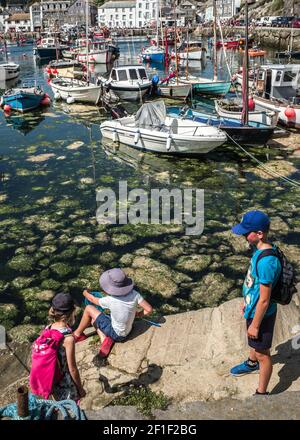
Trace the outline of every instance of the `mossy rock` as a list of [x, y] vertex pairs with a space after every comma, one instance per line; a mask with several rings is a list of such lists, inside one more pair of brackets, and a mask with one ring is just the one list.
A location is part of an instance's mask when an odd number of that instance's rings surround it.
[[183, 254], [184, 254], [185, 251], [184, 246], [180, 245], [178, 246], [172, 246], [168, 247], [162, 251], [161, 256], [164, 258], [169, 259], [171, 260], [176, 259]]
[[0, 280], [0, 290], [1, 294], [3, 292], [9, 287], [10, 283], [8, 281], [4, 280]]
[[9, 335], [11, 338], [13, 342], [22, 343], [29, 343], [34, 341], [39, 335], [43, 327], [42, 325], [25, 324], [21, 324], [13, 328], [9, 331]]
[[95, 240], [98, 242], [96, 243], [105, 244], [109, 243], [110, 239], [109, 235], [105, 232], [100, 232], [102, 233], [99, 233], [95, 236]]
[[204, 276], [201, 280], [196, 287], [193, 288], [190, 297], [192, 303], [198, 307], [214, 307], [219, 305], [223, 302], [227, 300], [228, 295], [234, 284], [234, 281], [226, 279], [223, 274], [217, 273], [211, 273]]
[[8, 263], [8, 267], [18, 272], [29, 272], [33, 270], [35, 261], [34, 260], [29, 254], [19, 254], [21, 255], [14, 256]]
[[78, 235], [73, 239], [73, 243], [78, 244], [93, 244], [94, 242], [94, 240], [90, 237], [82, 235]]
[[57, 249], [58, 248], [54, 245], [50, 244], [46, 245], [44, 245], [40, 247], [40, 251], [45, 254], [47, 255], [51, 255], [55, 253]]
[[112, 237], [111, 241], [113, 245], [118, 246], [125, 246], [128, 244], [132, 243], [135, 239], [135, 238], [126, 234], [118, 233], [120, 234], [114, 234]]
[[19, 289], [24, 289], [28, 287], [34, 281], [34, 277], [18, 277], [14, 279], [13, 279], [11, 283], [14, 288]]
[[36, 297], [38, 300], [43, 301], [50, 302], [53, 298], [55, 295], [55, 291], [53, 290], [42, 290], [38, 292], [37, 291]]
[[64, 263], [59, 262], [51, 265], [50, 268], [53, 273], [60, 278], [64, 278], [70, 274], [73, 270], [73, 268], [68, 265]]
[[120, 258], [119, 263], [123, 266], [129, 266], [131, 265], [133, 260], [134, 260], [134, 255], [128, 253], [126, 254], [125, 254]]
[[80, 272], [78, 278], [72, 280], [67, 283], [71, 287], [75, 287], [80, 289], [87, 288], [95, 290], [99, 290], [99, 277], [103, 271], [103, 270], [102, 266], [98, 265], [88, 265], [90, 266], [85, 266], [81, 267]]
[[61, 283], [55, 280], [51, 279], [45, 279], [41, 284], [41, 288], [45, 290], [52, 290], [56, 291], [56, 290], [60, 289], [61, 285]]
[[183, 256], [179, 258], [177, 263], [176, 266], [177, 269], [182, 270], [193, 272], [200, 272], [206, 269], [207, 269], [211, 262], [212, 261], [211, 256], [207, 255], [190, 255], [188, 256]]
[[153, 251], [148, 248], [144, 247], [146, 248], [141, 248], [136, 250], [134, 253], [135, 255], [142, 256], [146, 256], [144, 257], [151, 256], [153, 253]]
[[99, 261], [104, 264], [106, 265], [111, 263], [117, 260], [118, 258], [118, 254], [112, 251], [108, 251], [106, 252], [102, 252], [99, 257]]
[[237, 255], [233, 255], [222, 260], [222, 266], [224, 270], [229, 272], [233, 274], [234, 275], [240, 274], [240, 276], [245, 276], [250, 263], [250, 259], [248, 257]]
[[15, 322], [18, 315], [19, 311], [16, 305], [14, 304], [0, 304], [0, 323], [8, 330], [13, 326]]
[[77, 248], [74, 246], [70, 246], [62, 252], [61, 253], [59, 256], [61, 259], [71, 259], [75, 257], [76, 257], [77, 252]]
[[85, 246], [83, 246], [78, 249], [77, 256], [79, 258], [87, 256], [89, 256], [93, 255], [93, 248], [91, 246], [87, 245]]

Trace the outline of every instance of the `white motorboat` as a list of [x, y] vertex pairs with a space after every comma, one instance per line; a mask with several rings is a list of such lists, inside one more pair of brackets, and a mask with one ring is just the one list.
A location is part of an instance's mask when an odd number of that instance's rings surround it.
[[166, 116], [166, 109], [163, 100], [143, 104], [139, 110], [135, 115], [113, 120], [105, 121], [99, 126], [103, 137], [118, 143], [124, 144], [145, 151], [176, 155], [194, 155], [205, 154], [226, 142], [226, 134], [217, 128], [209, 126], [205, 124], [188, 120], [174, 118]]
[[266, 111], [274, 111], [279, 112], [279, 122], [284, 125], [289, 127], [300, 128], [300, 100], [299, 91], [300, 69], [300, 64], [290, 64], [280, 65], [265, 65], [260, 67], [256, 76], [256, 83], [255, 87], [256, 93], [253, 97], [256, 105], [262, 108]]
[[148, 77], [147, 73], [144, 67], [140, 65], [127, 65], [129, 66], [114, 67], [111, 71], [108, 79], [99, 75], [98, 82], [102, 84], [105, 87], [111, 90], [123, 100], [132, 101], [136, 101], [142, 98], [151, 86], [151, 81]]
[[17, 78], [20, 74], [20, 67], [18, 64], [12, 63], [1, 63], [0, 66], [0, 81], [8, 81]]
[[93, 84], [89, 82], [68, 78], [54, 78], [50, 83], [55, 99], [61, 99], [65, 100], [69, 103], [78, 102], [85, 102], [94, 104], [98, 104], [101, 98], [102, 90], [102, 86]]
[[[201, 42], [197, 41], [191, 41], [189, 42], [185, 41], [178, 47], [177, 51], [177, 55], [179, 59], [186, 60], [193, 60], [204, 61], [206, 58], [206, 49], [202, 47], [202, 46]], [[173, 49], [171, 53], [171, 57], [175, 59], [175, 50]]]
[[[242, 112], [243, 106], [241, 101], [236, 99], [232, 100], [215, 100], [215, 108], [218, 115], [225, 118], [229, 118], [234, 119], [241, 120], [242, 116]], [[278, 121], [279, 112], [276, 111], [259, 110], [250, 111], [248, 112], [249, 116], [249, 121], [256, 122], [270, 126], [276, 126]]]

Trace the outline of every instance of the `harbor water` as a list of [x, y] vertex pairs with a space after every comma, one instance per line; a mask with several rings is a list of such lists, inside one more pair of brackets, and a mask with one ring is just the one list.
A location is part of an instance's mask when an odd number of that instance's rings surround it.
[[[224, 145], [199, 158], [180, 158], [141, 152], [125, 146], [117, 147], [102, 140], [99, 128], [100, 123], [110, 117], [102, 108], [53, 101], [49, 107], [22, 115], [13, 113], [9, 117], [0, 112], [0, 323], [12, 331], [15, 338], [31, 338], [38, 326], [45, 323], [50, 300], [57, 291], [70, 291], [80, 306], [84, 287], [99, 290], [98, 279], [101, 272], [113, 267], [124, 267], [143, 294], [155, 307], [157, 314], [167, 314], [217, 305], [241, 294], [241, 286], [249, 260], [249, 250], [243, 237], [234, 237], [230, 230], [246, 210], [257, 208], [266, 211], [271, 217], [271, 239], [282, 247], [299, 272], [300, 212], [300, 193], [299, 189], [265, 172], [246, 154], [236, 146]], [[96, 220], [96, 190], [110, 188], [118, 194], [120, 181], [127, 181], [128, 191], [139, 187], [149, 193], [153, 189], [204, 189], [204, 229], [202, 234], [187, 236], [185, 224], [128, 224], [120, 225], [98, 224]], [[283, 148], [279, 141], [267, 147], [248, 150], [263, 164], [291, 179], [299, 180], [300, 157], [292, 149]], [[16, 47], [10, 46], [9, 60], [20, 64], [22, 82], [36, 82], [52, 97], [52, 93], [44, 72], [33, 55], [32, 46]], [[117, 65], [137, 63], [137, 55], [144, 43], [133, 44], [120, 44], [120, 58]], [[213, 70], [208, 46], [206, 67], [191, 60], [188, 67], [190, 74], [211, 77]], [[229, 65], [236, 69], [241, 63], [242, 54], [228, 51]], [[220, 50], [219, 55], [219, 78], [228, 78], [226, 63]], [[213, 113], [214, 105], [212, 100], [197, 98], [200, 108]], [[151, 72], [157, 72], [161, 78], [169, 73], [159, 66], [148, 66]], [[129, 112], [137, 111], [139, 103], [123, 104]], [[96, 66], [93, 73], [105, 74], [106, 66]], [[268, 51], [266, 59], [271, 61], [274, 54]]]

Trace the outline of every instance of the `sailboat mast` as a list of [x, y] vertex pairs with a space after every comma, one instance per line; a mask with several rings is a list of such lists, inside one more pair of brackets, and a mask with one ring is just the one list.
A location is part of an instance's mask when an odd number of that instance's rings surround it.
[[88, 20], [89, 11], [89, 5], [88, 0], [86, 0], [86, 53], [87, 71], [87, 83], [89, 83], [89, 23], [88, 25], [89, 19]]
[[214, 81], [217, 81], [218, 77], [217, 72], [217, 30], [216, 32], [217, 26], [217, 15], [216, 0], [213, 0], [213, 12], [214, 18], [213, 22], [214, 40]]
[[249, 117], [248, 101], [249, 99], [249, 56], [248, 52], [249, 48], [248, 41], [248, 0], [246, 0], [245, 3], [245, 39], [244, 68], [243, 75], [245, 75], [245, 80], [244, 85], [245, 83], [244, 98], [244, 121], [243, 121], [245, 125], [248, 125]]
[[178, 83], [178, 66], [177, 49], [177, 27], [176, 10], [176, 0], [174, 2], [174, 36], [175, 54], [176, 71], [176, 75], [177, 85]]

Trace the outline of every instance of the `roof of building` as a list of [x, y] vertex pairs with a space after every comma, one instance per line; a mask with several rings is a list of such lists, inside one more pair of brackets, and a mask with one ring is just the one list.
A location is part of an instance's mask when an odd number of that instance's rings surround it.
[[98, 8], [104, 9], [117, 8], [131, 8], [136, 7], [136, 1], [134, 0], [124, 0], [122, 1], [110, 1], [105, 3]]
[[15, 13], [17, 14], [12, 14], [7, 20], [8, 22], [25, 20], [30, 20], [30, 14], [28, 13]]

